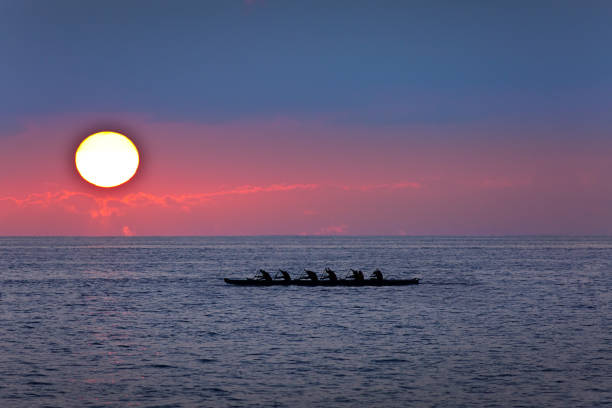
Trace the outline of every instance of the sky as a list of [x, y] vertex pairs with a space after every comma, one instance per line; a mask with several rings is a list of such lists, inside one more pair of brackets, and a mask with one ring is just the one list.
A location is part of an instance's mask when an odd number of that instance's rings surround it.
[[[0, 10], [0, 235], [399, 235], [612, 234], [612, 7], [608, 1], [511, 1], [239, 1], [106, 1], [102, 2], [2, 0]], [[87, 135], [102, 130], [122, 131], [140, 148], [141, 166], [132, 181], [113, 189], [99, 189], [82, 180], [74, 166], [74, 150]]]

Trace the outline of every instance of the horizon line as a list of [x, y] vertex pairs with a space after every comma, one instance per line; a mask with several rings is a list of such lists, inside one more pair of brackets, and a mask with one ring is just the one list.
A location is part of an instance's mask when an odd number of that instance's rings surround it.
[[232, 237], [238, 238], [277, 237], [339, 237], [343, 238], [366, 237], [471, 237], [489, 237], [493, 238], [498, 237], [612, 237], [612, 234], [561, 234], [539, 233], [535, 234], [523, 233], [495, 234], [464, 234], [445, 233], [441, 234], [232, 234], [210, 235], [196, 235], [192, 234], [188, 235], [53, 235], [49, 234], [31, 235], [0, 235], [0, 238], [185, 238], [194, 237], [209, 238]]

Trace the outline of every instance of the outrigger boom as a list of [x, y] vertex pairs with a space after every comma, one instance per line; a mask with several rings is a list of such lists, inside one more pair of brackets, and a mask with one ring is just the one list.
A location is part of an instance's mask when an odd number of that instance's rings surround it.
[[365, 279], [362, 271], [351, 269], [351, 273], [343, 279], [338, 279], [334, 271], [326, 267], [325, 273], [319, 276], [314, 272], [305, 269], [303, 274], [297, 279], [292, 279], [287, 271], [281, 270], [273, 277], [269, 273], [261, 268], [254, 278], [238, 279], [224, 278], [224, 281], [229, 284], [244, 286], [348, 286], [352, 287], [369, 286], [401, 286], [419, 284], [419, 278], [407, 279], [384, 279], [381, 271], [377, 269], [372, 273], [369, 279]]

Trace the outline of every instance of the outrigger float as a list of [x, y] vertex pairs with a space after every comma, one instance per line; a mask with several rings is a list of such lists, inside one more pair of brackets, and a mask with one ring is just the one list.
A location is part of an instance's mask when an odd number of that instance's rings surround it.
[[304, 270], [304, 273], [296, 279], [292, 279], [288, 272], [284, 270], [279, 270], [273, 278], [267, 271], [261, 269], [253, 278], [241, 279], [224, 278], [224, 281], [229, 284], [245, 286], [348, 286], [352, 287], [371, 286], [401, 286], [419, 284], [419, 278], [407, 279], [384, 279], [381, 271], [377, 269], [372, 273], [369, 279], [365, 279], [362, 271], [351, 269], [351, 272], [343, 279], [339, 279], [334, 271], [327, 267], [323, 275], [319, 276], [314, 272], [309, 270]]

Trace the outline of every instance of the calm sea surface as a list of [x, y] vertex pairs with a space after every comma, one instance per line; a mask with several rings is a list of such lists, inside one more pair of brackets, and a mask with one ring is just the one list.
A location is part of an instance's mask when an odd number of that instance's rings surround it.
[[[612, 237], [522, 237], [500, 238], [448, 237], [350, 237], [118, 238], [0, 238], [0, 407], [124, 407], [181, 406], [342, 407], [365, 406], [392, 407], [416, 406], [461, 407], [523, 406], [527, 407], [612, 407]], [[305, 267], [320, 271], [328, 265], [343, 274], [350, 266], [370, 271], [379, 266], [388, 277], [421, 277], [422, 285], [402, 287], [332, 288], [282, 287], [255, 288], [226, 286], [221, 277], [250, 277], [257, 268], [286, 268], [295, 276]]]

